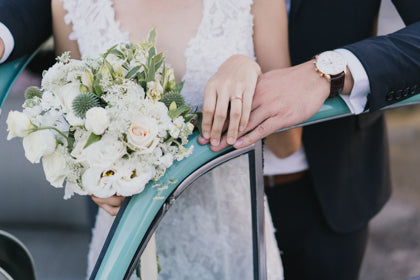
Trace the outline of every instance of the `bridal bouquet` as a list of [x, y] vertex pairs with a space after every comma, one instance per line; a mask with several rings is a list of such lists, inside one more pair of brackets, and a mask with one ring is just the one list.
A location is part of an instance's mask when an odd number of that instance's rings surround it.
[[148, 40], [142, 43], [120, 43], [96, 58], [85, 58], [81, 61], [70, 59], [68, 52], [57, 58], [58, 62], [43, 74], [41, 90], [33, 86], [25, 92], [26, 100], [23, 105], [23, 112], [11, 111], [7, 117], [8, 132], [8, 140], [22, 136], [26, 159], [33, 163], [39, 163], [41, 158], [46, 179], [56, 188], [62, 188], [65, 182], [65, 199], [69, 198], [75, 193], [82, 195], [93, 195], [103, 198], [115, 195], [128, 196], [142, 192], [146, 184], [151, 180], [158, 180], [172, 164], [175, 159], [179, 161], [193, 153], [191, 148], [185, 147], [193, 130], [192, 121], [196, 114], [191, 113], [192, 108], [186, 105], [181, 94], [182, 84], [175, 84], [173, 70], [166, 65], [164, 56], [155, 49], [155, 31], [151, 31]]

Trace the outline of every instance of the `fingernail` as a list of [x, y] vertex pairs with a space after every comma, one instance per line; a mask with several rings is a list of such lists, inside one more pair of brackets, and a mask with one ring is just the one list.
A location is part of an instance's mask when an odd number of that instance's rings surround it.
[[203, 136], [204, 138], [209, 139], [210, 137], [210, 136], [209, 132], [203, 132]]
[[218, 140], [214, 139], [211, 140], [211, 145], [214, 146], [218, 146]]
[[246, 128], [244, 126], [240, 126], [239, 131], [241, 132]]
[[243, 141], [241, 140], [237, 140], [235, 144], [235, 147], [239, 148], [242, 147], [243, 143]]
[[232, 137], [228, 137], [227, 142], [229, 145], [235, 144], [234, 143], [234, 138]]

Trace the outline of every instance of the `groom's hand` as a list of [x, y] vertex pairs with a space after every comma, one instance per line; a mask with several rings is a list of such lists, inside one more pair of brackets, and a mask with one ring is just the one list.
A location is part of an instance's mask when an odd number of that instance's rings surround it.
[[[328, 81], [315, 71], [313, 61], [309, 61], [296, 66], [271, 71], [262, 75], [258, 81], [253, 101], [251, 114], [249, 122], [245, 130], [238, 139], [234, 145], [235, 148], [244, 148], [256, 142], [281, 129], [290, 127], [298, 124], [308, 119], [316, 113], [321, 107], [329, 95], [330, 89], [330, 85]], [[350, 72], [347, 68], [346, 80], [342, 94], [349, 94], [353, 86], [353, 80]], [[223, 138], [219, 146], [211, 148], [215, 151], [221, 150], [227, 146], [226, 139]]]

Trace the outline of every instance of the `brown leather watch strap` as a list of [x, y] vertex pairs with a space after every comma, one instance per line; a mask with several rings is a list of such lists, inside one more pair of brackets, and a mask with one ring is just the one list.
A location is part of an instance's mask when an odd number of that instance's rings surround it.
[[342, 91], [344, 86], [345, 77], [345, 73], [344, 71], [336, 75], [330, 75], [330, 82], [331, 86], [330, 90], [330, 94], [328, 98], [333, 98], [339, 95]]

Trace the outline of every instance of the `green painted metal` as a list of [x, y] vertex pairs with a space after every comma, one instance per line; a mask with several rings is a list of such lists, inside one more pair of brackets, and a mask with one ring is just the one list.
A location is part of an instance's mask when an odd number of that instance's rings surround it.
[[[123, 279], [130, 263], [137, 249], [156, 215], [166, 200], [176, 187], [189, 175], [202, 165], [220, 155], [233, 150], [231, 146], [217, 153], [210, 150], [208, 145], [203, 146], [197, 143], [198, 132], [195, 132], [187, 146], [193, 145], [194, 149], [193, 153], [190, 157], [179, 162], [175, 162], [167, 171], [165, 175], [155, 184], [152, 182], [148, 184], [143, 192], [132, 197], [120, 221], [113, 238], [104, 257], [95, 279]], [[176, 183], [170, 184], [169, 181], [176, 179]]]
[[30, 61], [35, 54], [35, 53], [30, 56], [26, 56], [13, 61], [8, 63], [2, 64], [0, 67], [0, 108], [1, 108], [14, 83], [19, 75]]

